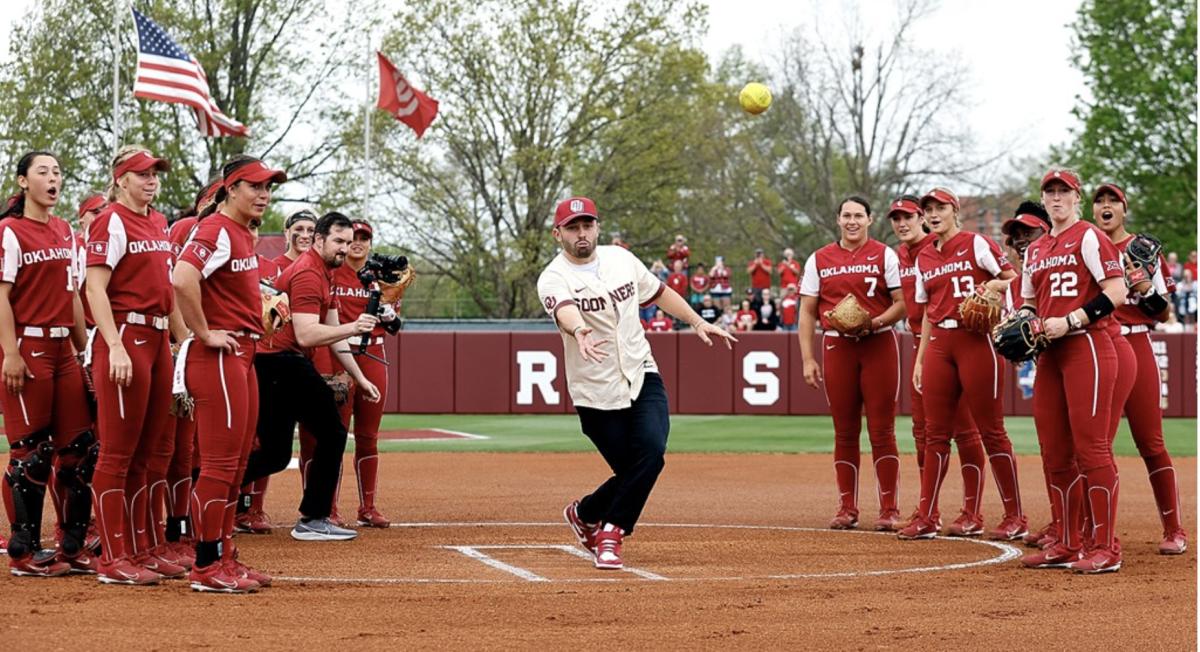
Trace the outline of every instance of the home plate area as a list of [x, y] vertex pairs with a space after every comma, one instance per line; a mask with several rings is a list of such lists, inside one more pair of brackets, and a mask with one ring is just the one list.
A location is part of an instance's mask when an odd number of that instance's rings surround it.
[[[284, 582], [388, 584], [419, 583], [468, 583], [703, 582], [794, 580], [829, 580], [899, 574], [948, 572], [1014, 561], [1021, 551], [1007, 544], [967, 539], [902, 542], [890, 535], [858, 531], [849, 532], [786, 526], [721, 524], [645, 523], [625, 542], [625, 571], [595, 570], [590, 554], [574, 543], [565, 524], [550, 522], [429, 522], [394, 524], [389, 532], [368, 532], [356, 542], [355, 557], [375, 559], [368, 574], [361, 564], [342, 564], [336, 555], [322, 559], [320, 572], [312, 568], [311, 559], [295, 559], [296, 565], [280, 560], [280, 569], [306, 567], [311, 573], [285, 573], [276, 578]], [[372, 547], [384, 554], [374, 557]]]

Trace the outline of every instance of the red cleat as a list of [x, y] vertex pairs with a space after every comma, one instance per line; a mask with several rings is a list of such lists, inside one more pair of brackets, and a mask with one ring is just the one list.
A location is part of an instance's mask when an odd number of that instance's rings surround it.
[[1095, 574], [1118, 571], [1122, 563], [1122, 558], [1119, 551], [1106, 548], [1097, 548], [1087, 553], [1083, 558], [1068, 565], [1070, 569], [1079, 574]]
[[571, 529], [580, 545], [589, 552], [595, 554], [596, 550], [596, 536], [599, 530], [599, 524], [587, 524], [579, 517], [577, 512], [579, 501], [574, 501], [564, 508], [563, 517]]
[[918, 518], [897, 532], [897, 538], [903, 540], [911, 540], [932, 539], [936, 537], [939, 529], [936, 523], [927, 519], [918, 517]]
[[96, 574], [99, 566], [99, 559], [85, 549], [73, 557], [68, 557], [60, 551], [58, 553], [58, 560], [69, 565], [71, 574]]
[[1039, 543], [1054, 527], [1053, 522], [1051, 522], [1039, 529], [1030, 531], [1021, 539], [1026, 546], [1036, 548], [1040, 548]]
[[358, 512], [357, 523], [361, 526], [376, 528], [386, 528], [390, 527], [390, 521], [385, 517], [374, 506], [366, 509], [360, 509]]
[[621, 554], [623, 539], [623, 530], [610, 523], [605, 525], [596, 533], [595, 540], [596, 545], [594, 566], [599, 569], [613, 569], [618, 570], [623, 568], [623, 562]]
[[232, 561], [217, 561], [206, 567], [193, 567], [189, 574], [190, 585], [194, 591], [205, 592], [233, 593], [237, 594], [254, 592], [261, 588], [259, 584], [234, 567]]
[[874, 530], [879, 531], [894, 532], [901, 529], [902, 523], [899, 510], [888, 510], [881, 513], [874, 523]]
[[99, 561], [97, 572], [99, 582], [107, 584], [142, 585], [151, 585], [156, 584], [162, 580], [162, 576], [155, 572], [133, 563], [127, 558], [121, 558], [109, 563]]
[[1071, 550], [1064, 545], [1056, 542], [1044, 550], [1024, 556], [1021, 560], [1022, 564], [1029, 568], [1068, 568], [1072, 562], [1080, 561], [1084, 556], [1080, 550]]
[[1182, 529], [1169, 533], [1165, 534], [1163, 539], [1158, 546], [1159, 553], [1165, 555], [1176, 555], [1183, 554], [1187, 549], [1187, 535]]
[[856, 511], [852, 511], [846, 508], [841, 508], [836, 515], [830, 522], [829, 528], [836, 530], [846, 530], [858, 528], [858, 515]]
[[235, 531], [240, 533], [259, 534], [270, 534], [274, 526], [268, 515], [262, 510], [252, 509], [237, 516], [235, 522]]
[[149, 552], [145, 552], [135, 555], [132, 559], [132, 563], [156, 573], [165, 579], [174, 579], [184, 577], [187, 573], [187, 569], [182, 566], [163, 559]]
[[43, 549], [19, 559], [15, 558], [10, 559], [10, 571], [12, 575], [20, 577], [59, 577], [71, 573], [71, 565], [59, 560], [56, 550]]
[[1003, 541], [1009, 541], [1022, 540], [1028, 533], [1027, 519], [1023, 516], [1008, 516], [1003, 519], [1001, 523], [987, 532], [987, 538], [992, 540]]
[[980, 535], [984, 532], [984, 522], [981, 514], [976, 513], [974, 514], [962, 511], [958, 517], [947, 527], [947, 536], [962, 537], [972, 537]]

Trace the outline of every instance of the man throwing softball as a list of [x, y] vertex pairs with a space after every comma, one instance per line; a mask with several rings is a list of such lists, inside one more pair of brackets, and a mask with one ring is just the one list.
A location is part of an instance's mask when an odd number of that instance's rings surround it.
[[564, 508], [564, 517], [582, 546], [595, 555], [595, 568], [621, 569], [623, 536], [631, 534], [662, 468], [669, 429], [668, 397], [637, 314], [640, 306], [656, 302], [664, 311], [692, 326], [698, 337], [711, 346], [713, 338], [722, 337], [729, 348], [735, 338], [700, 318], [680, 295], [669, 289], [632, 254], [619, 246], [596, 246], [600, 234], [596, 207], [590, 199], [575, 196], [558, 204], [552, 233], [562, 249], [541, 274], [538, 283], [539, 297], [563, 336], [568, 391], [580, 417], [582, 431], [592, 441], [615, 474], [590, 494]]

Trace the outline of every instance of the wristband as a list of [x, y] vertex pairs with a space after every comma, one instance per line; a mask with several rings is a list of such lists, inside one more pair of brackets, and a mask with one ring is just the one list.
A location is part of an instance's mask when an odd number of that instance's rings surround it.
[[1090, 322], [1095, 322], [1113, 312], [1115, 307], [1107, 295], [1102, 292], [1098, 295], [1087, 302], [1083, 307], [1084, 312], [1088, 317]]
[[571, 333], [572, 337], [576, 337], [580, 329], [586, 328], [586, 325], [580, 325], [573, 329]]
[[1161, 295], [1152, 292], [1150, 295], [1144, 295], [1138, 303], [1138, 308], [1146, 315], [1152, 318], [1156, 318], [1166, 310], [1168, 306], [1166, 299]]

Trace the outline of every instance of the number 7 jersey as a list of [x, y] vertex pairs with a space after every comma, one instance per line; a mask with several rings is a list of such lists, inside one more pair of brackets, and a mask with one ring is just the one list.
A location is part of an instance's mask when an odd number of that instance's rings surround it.
[[873, 317], [877, 317], [893, 304], [891, 292], [901, 287], [899, 258], [894, 251], [877, 240], [870, 239], [856, 250], [847, 250], [838, 242], [830, 243], [810, 255], [806, 262], [800, 289], [801, 295], [818, 297], [818, 312], [823, 330], [831, 329], [823, 313], [833, 309], [847, 294], [854, 294], [860, 305]]
[[[1047, 233], [1030, 245], [1026, 251], [1022, 279], [1022, 297], [1036, 299], [1038, 313], [1041, 318], [1062, 317], [1082, 306], [1101, 292], [1100, 282], [1109, 278], [1123, 277], [1123, 268], [1117, 247], [1093, 224], [1080, 220], [1056, 236]], [[1106, 327], [1111, 316], [1087, 325], [1088, 331]]]

